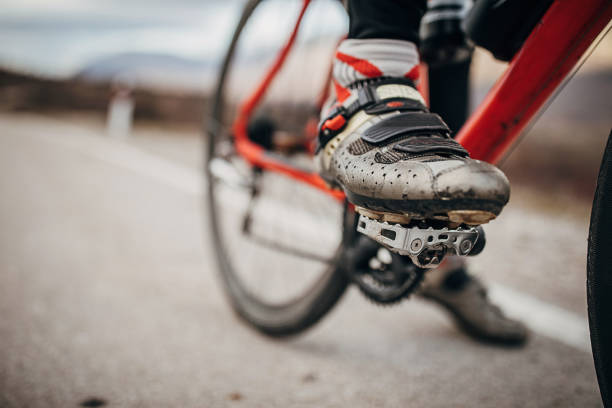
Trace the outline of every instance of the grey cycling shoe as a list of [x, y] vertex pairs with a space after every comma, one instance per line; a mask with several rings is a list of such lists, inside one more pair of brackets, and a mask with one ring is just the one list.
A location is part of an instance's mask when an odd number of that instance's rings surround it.
[[[463, 269], [454, 269], [440, 272], [434, 270], [431, 274], [442, 274], [441, 278], [430, 280], [428, 278], [418, 293], [425, 299], [433, 301], [446, 309], [451, 315], [460, 329], [474, 339], [485, 342], [511, 346], [519, 346], [524, 345], [528, 337], [528, 329], [520, 322], [506, 317], [499, 307], [491, 302], [483, 285], [478, 279], [470, 275]], [[463, 264], [458, 268], [464, 268]]]
[[502, 172], [490, 164], [470, 159], [467, 151], [450, 137], [450, 130], [439, 116], [428, 111], [421, 96], [409, 80], [389, 78], [355, 84], [350, 88], [351, 94], [342, 104], [337, 104], [331, 113], [321, 122], [316, 160], [321, 176], [330, 184], [342, 188], [360, 213], [376, 220], [402, 223], [414, 219], [429, 219], [444, 220], [457, 224], [478, 225], [489, 221], [499, 214], [509, 198], [509, 182]]

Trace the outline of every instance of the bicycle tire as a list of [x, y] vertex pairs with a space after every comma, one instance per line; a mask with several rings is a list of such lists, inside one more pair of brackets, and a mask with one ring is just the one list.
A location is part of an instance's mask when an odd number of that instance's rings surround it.
[[587, 274], [587, 297], [590, 335], [594, 361], [602, 399], [606, 407], [612, 406], [612, 318], [612, 262], [612, 131], [608, 138], [601, 165], [591, 214], [588, 243]]
[[215, 203], [215, 194], [209, 162], [215, 155], [215, 147], [222, 131], [221, 125], [226, 108], [224, 101], [224, 92], [228, 75], [237, 45], [244, 28], [256, 8], [263, 0], [251, 0], [246, 3], [221, 66], [213, 102], [211, 120], [208, 121], [205, 133], [205, 170], [207, 182], [206, 207], [205, 211], [210, 238], [216, 257], [216, 261], [223, 288], [234, 310], [243, 320], [262, 333], [275, 337], [294, 335], [303, 331], [315, 324], [335, 305], [344, 292], [349, 282], [347, 276], [342, 270], [340, 259], [342, 258], [343, 248], [342, 244], [337, 248], [332, 262], [315, 282], [307, 288], [298, 296], [282, 304], [272, 304], [252, 294], [241, 279], [235, 272], [233, 262], [239, 254], [233, 253], [224, 245], [221, 235], [220, 210]]

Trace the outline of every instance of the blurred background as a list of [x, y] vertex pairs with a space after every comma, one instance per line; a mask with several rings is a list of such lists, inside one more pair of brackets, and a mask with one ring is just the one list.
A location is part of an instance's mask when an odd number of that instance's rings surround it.
[[[585, 292], [586, 241], [591, 202], [603, 149], [612, 125], [612, 38], [608, 35], [500, 165], [512, 182], [512, 199], [500, 219], [487, 226], [488, 249], [471, 263], [474, 272], [491, 285], [491, 295], [512, 315], [526, 321], [534, 334], [524, 350], [508, 350], [475, 344], [455, 330], [443, 312], [415, 299], [389, 310], [374, 307], [352, 290], [324, 322], [304, 335], [286, 342], [271, 342], [238, 323], [218, 288], [207, 236], [202, 231], [200, 184], [202, 156], [201, 126], [205, 125], [219, 65], [243, 6], [244, 0], [55, 0], [0, 1], [0, 333], [0, 407], [9, 406], [401, 406], [596, 406], [600, 405], [588, 340]], [[342, 8], [322, 1], [308, 13], [297, 51], [288, 64], [292, 72], [301, 69], [300, 82], [291, 84], [306, 101], [315, 97], [327, 71], [326, 63], [348, 24]], [[251, 27], [236, 67], [238, 80], [228, 92], [236, 99], [250, 90], [291, 27], [296, 10], [294, 3], [277, 1], [260, 12], [262, 25]], [[477, 49], [472, 68], [472, 108], [478, 105], [506, 65]], [[287, 87], [277, 84], [268, 98], [282, 98]]]

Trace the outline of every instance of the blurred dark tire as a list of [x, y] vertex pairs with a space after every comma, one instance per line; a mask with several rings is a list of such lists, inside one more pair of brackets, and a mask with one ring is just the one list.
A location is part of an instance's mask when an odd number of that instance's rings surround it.
[[612, 132], [608, 139], [603, 157], [597, 182], [597, 187], [593, 204], [591, 216], [588, 243], [587, 278], [587, 293], [589, 324], [593, 356], [602, 399], [606, 407], [612, 407]]

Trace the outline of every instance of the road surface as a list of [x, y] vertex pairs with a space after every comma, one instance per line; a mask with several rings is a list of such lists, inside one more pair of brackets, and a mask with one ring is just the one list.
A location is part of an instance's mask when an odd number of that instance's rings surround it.
[[477, 344], [457, 332], [443, 311], [416, 298], [393, 308], [374, 307], [353, 288], [323, 322], [300, 337], [278, 342], [255, 333], [235, 317], [219, 289], [210, 248], [203, 235], [197, 145], [189, 138], [169, 137], [160, 131], [125, 142], [108, 139], [100, 126], [43, 116], [0, 114], [0, 407], [69, 407], [73, 406], [150, 407], [368, 407], [372, 406], [411, 407], [485, 406], [516, 407], [601, 406], [586, 330], [584, 283], [587, 219], [570, 214], [546, 214], [520, 203], [520, 191], [500, 218], [487, 228], [489, 244], [484, 254], [473, 261], [474, 270], [492, 285], [492, 296], [504, 304], [509, 314], [525, 319], [532, 329], [531, 341], [525, 349], [503, 349]]

